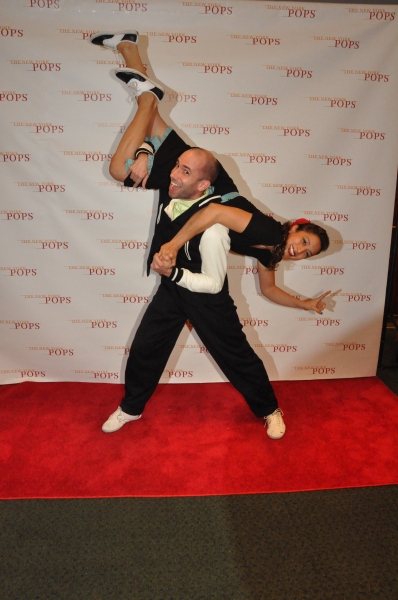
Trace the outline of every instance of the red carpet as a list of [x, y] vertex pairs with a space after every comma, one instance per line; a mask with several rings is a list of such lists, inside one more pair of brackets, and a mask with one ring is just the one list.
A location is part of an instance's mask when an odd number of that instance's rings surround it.
[[398, 397], [377, 378], [284, 382], [273, 382], [283, 412], [288, 431], [282, 440], [274, 441], [267, 437], [262, 422], [253, 416], [240, 396], [230, 384], [202, 384], [160, 385], [140, 420], [127, 425], [114, 434], [103, 434], [101, 424], [117, 406], [122, 394], [121, 385], [77, 383], [27, 383], [1, 386], [0, 391], [0, 463], [1, 467], [0, 494], [1, 499], [213, 495], [282, 492], [396, 484], [398, 480]]

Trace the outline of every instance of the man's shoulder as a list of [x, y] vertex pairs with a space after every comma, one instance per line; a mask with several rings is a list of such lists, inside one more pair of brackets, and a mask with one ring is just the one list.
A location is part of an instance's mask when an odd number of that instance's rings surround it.
[[254, 204], [242, 196], [238, 196], [228, 201], [224, 203], [222, 203], [226, 206], [228, 206], [241, 209], [246, 211], [247, 212], [252, 213], [259, 212], [259, 209], [256, 208]]

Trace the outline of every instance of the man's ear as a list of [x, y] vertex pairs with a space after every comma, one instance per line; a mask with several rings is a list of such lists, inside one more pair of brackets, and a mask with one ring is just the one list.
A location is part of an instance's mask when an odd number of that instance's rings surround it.
[[210, 180], [203, 179], [199, 181], [198, 187], [198, 191], [200, 191], [204, 192], [211, 184]]

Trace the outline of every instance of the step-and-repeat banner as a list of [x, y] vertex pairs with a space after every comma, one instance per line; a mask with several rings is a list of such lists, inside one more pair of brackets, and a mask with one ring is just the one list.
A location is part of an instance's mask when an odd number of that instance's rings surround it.
[[[113, 70], [122, 65], [120, 54], [91, 45], [87, 40], [95, 31], [139, 30], [139, 47], [149, 75], [166, 88], [160, 114], [190, 143], [213, 151], [235, 180], [241, 192], [267, 213], [283, 221], [306, 216], [327, 229], [332, 241], [327, 253], [309, 260], [279, 266], [276, 276], [279, 287], [304, 298], [333, 290], [323, 315], [276, 306], [260, 295], [255, 260], [231, 254], [229, 261], [230, 288], [248, 339], [263, 360], [272, 380], [372, 376], [376, 370], [385, 294], [398, 157], [397, 104], [397, 12], [394, 6], [244, 1], [218, 2], [149, 0], [141, 3], [110, 0], [16, 0], [3, 4], [0, 28], [1, 66], [0, 104], [2, 119], [0, 162], [2, 193], [0, 216], [1, 348], [0, 382], [45, 381], [121, 382], [131, 339], [159, 280], [155, 274], [146, 277], [144, 269], [157, 201], [157, 193], [127, 189], [108, 176], [109, 161], [135, 108]], [[161, 380], [165, 382], [224, 381], [199, 338], [185, 326]]]

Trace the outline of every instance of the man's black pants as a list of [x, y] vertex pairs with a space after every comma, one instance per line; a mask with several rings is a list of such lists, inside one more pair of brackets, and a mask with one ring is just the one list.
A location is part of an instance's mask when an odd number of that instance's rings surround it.
[[258, 417], [268, 416], [279, 406], [263, 363], [249, 344], [243, 331], [234, 303], [225, 285], [223, 290], [217, 294], [192, 293], [162, 277], [162, 282], [146, 311], [132, 343], [125, 373], [125, 395], [121, 404], [122, 410], [131, 415], [141, 414], [147, 402], [153, 393], [162, 375], [171, 352], [185, 323], [189, 319], [203, 343], [227, 378], [244, 397], [253, 413]]

